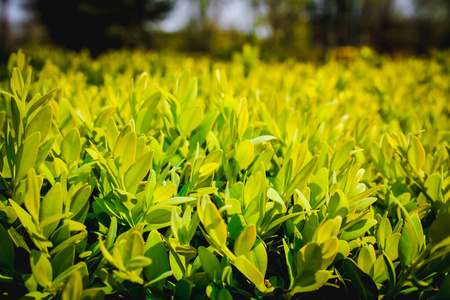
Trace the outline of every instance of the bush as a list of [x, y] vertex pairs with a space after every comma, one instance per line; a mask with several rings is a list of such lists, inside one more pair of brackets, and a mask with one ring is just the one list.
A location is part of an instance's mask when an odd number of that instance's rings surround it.
[[413, 58], [397, 60], [378, 56], [366, 48], [347, 62], [330, 61], [320, 66], [290, 62], [262, 63], [250, 48], [230, 62], [214, 62], [204, 57], [195, 58], [125, 50], [111, 52], [94, 60], [87, 55], [41, 48], [13, 53], [8, 64], [11, 81], [2, 82], [0, 121], [0, 284], [3, 298], [88, 299], [118, 298], [174, 299], [295, 298], [343, 298], [450, 297], [450, 232], [449, 119], [450, 69], [441, 55], [428, 59]]

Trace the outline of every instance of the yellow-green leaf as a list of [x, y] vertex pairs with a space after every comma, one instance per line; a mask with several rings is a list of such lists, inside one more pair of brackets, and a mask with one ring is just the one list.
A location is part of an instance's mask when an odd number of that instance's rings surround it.
[[29, 137], [30, 136], [36, 132], [40, 132], [41, 133], [40, 140], [43, 141], [46, 137], [50, 129], [52, 122], [52, 108], [50, 105], [46, 105], [41, 109], [39, 111], [27, 126], [25, 132], [25, 138]]
[[203, 213], [203, 223], [207, 232], [211, 237], [214, 241], [220, 245], [225, 245], [227, 237], [227, 229], [224, 221], [220, 215], [214, 203], [210, 202], [205, 205]]
[[192, 106], [182, 111], [178, 119], [178, 122], [181, 130], [184, 134], [186, 136], [190, 136], [190, 133], [200, 125], [203, 119], [203, 112], [200, 106]]
[[79, 159], [80, 154], [81, 150], [81, 141], [80, 134], [77, 128], [73, 128], [64, 138], [61, 145], [61, 149], [62, 155], [66, 163], [71, 163]]
[[125, 187], [128, 192], [132, 191], [136, 188], [139, 183], [147, 174], [149, 172], [153, 156], [153, 151], [150, 151], [145, 154], [133, 164], [125, 174], [124, 180], [125, 182]]
[[236, 256], [244, 255], [245, 256], [249, 253], [253, 246], [255, 242], [256, 238], [256, 228], [255, 224], [252, 224], [245, 227], [238, 236], [234, 244], [234, 252]]
[[260, 292], [264, 292], [267, 289], [264, 283], [264, 278], [260, 271], [244, 256], [241, 256], [237, 257], [234, 264], [239, 271], [253, 283]]
[[61, 295], [61, 299], [64, 300], [80, 300], [81, 298], [83, 286], [82, 282], [82, 278], [80, 272], [76, 271], [70, 275], [70, 276], [66, 282], [62, 291]]
[[425, 151], [421, 143], [417, 137], [413, 136], [412, 135], [410, 142], [409, 149], [408, 147], [407, 155], [408, 161], [412, 167], [416, 172], [420, 171], [425, 161]]
[[122, 137], [118, 140], [114, 149], [114, 158], [120, 174], [124, 174], [128, 169], [135, 161], [137, 139], [136, 132], [131, 131], [127, 133]]
[[159, 203], [164, 202], [170, 199], [176, 191], [177, 190], [177, 186], [174, 184], [167, 184], [169, 185], [164, 185], [159, 187], [155, 189], [153, 196], [153, 203]]
[[253, 162], [254, 158], [254, 147], [253, 143], [249, 140], [246, 140], [241, 143], [238, 146], [235, 153], [235, 159], [239, 166], [240, 170], [245, 169]]
[[24, 198], [24, 202], [25, 206], [35, 222], [39, 222], [40, 200], [40, 191], [37, 176], [34, 168], [28, 169], [27, 175], [26, 186], [26, 190]]
[[15, 182], [17, 183], [24, 178], [28, 170], [33, 167], [36, 159], [39, 147], [40, 136], [40, 132], [36, 132], [27, 138], [19, 148], [16, 157], [16, 169]]

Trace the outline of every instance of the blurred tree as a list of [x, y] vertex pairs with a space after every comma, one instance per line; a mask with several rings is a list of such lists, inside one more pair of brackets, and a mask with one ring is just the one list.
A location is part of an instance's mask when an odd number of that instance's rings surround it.
[[162, 18], [173, 6], [173, 0], [50, 0], [30, 0], [29, 8], [35, 12], [47, 30], [49, 35], [53, 42], [74, 50], [78, 50], [84, 47], [88, 48], [95, 56], [108, 48], [124, 46], [137, 46], [145, 35], [146, 22]]
[[416, 0], [417, 16], [417, 22], [419, 25], [416, 31], [420, 33], [421, 43], [419, 46], [419, 52], [425, 52], [428, 48], [425, 46], [432, 45], [438, 48], [446, 48], [450, 47], [450, 0]]
[[394, 11], [393, 7], [394, 5], [394, 0], [363, 0], [361, 4], [360, 27], [361, 40], [362, 44], [367, 44], [372, 45], [377, 48], [377, 50], [385, 52], [390, 52], [394, 50], [393, 39], [394, 35], [392, 31], [393, 27]]
[[314, 0], [252, 0], [253, 7], [259, 7], [264, 6], [267, 10], [267, 14], [265, 20], [271, 29], [271, 34], [268, 39], [267, 44], [263, 47], [270, 47], [275, 54], [283, 56], [294, 56], [298, 57], [303, 55], [305, 51], [310, 50], [310, 31], [308, 25], [308, 12], [310, 8], [314, 4]]
[[3, 48], [5, 47], [8, 39], [9, 28], [8, 27], [8, 16], [7, 12], [9, 3], [9, 0], [1, 0], [0, 3], [1, 7], [0, 18], [0, 47]]
[[213, 24], [209, 20], [207, 12], [208, 8], [211, 4], [212, 0], [187, 0], [190, 2], [191, 12], [191, 17], [190, 21], [184, 30], [184, 34], [186, 39], [186, 47], [188, 51], [203, 52], [208, 52], [210, 49], [210, 41], [213, 28]]

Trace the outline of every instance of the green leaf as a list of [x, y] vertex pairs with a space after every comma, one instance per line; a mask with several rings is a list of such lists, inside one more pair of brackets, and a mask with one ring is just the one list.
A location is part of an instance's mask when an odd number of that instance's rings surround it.
[[218, 289], [215, 300], [216, 299], [219, 300], [233, 300], [233, 296], [231, 294], [226, 288], [223, 288], [219, 290]]
[[343, 265], [345, 272], [351, 281], [351, 282], [359, 292], [364, 299], [378, 299], [378, 291], [377, 287], [371, 277], [362, 271], [356, 264], [353, 260], [349, 258], [345, 258]]
[[335, 258], [335, 260], [336, 262], [342, 260], [347, 257], [350, 253], [350, 248], [348, 242], [343, 240], [339, 240], [339, 247], [338, 252]]
[[245, 256], [249, 253], [253, 246], [255, 242], [256, 238], [256, 225], [252, 224], [245, 227], [244, 228], [238, 236], [234, 244], [234, 254], [237, 256], [243, 255]]
[[191, 294], [193, 285], [190, 281], [184, 278], [182, 278], [182, 279], [178, 281], [175, 287], [175, 291], [173, 297], [174, 300], [178, 300], [189, 299], [191, 298]]
[[328, 240], [333, 237], [336, 237], [338, 233], [341, 226], [342, 220], [341, 216], [337, 216], [336, 218], [328, 220], [320, 226], [318, 230], [315, 231], [316, 242], [320, 244]]
[[328, 208], [328, 213], [330, 218], [334, 218], [337, 216], [344, 218], [346, 217], [349, 211], [349, 203], [347, 197], [344, 193], [344, 192], [339, 189], [330, 197]]
[[441, 299], [449, 299], [450, 297], [450, 274], [447, 274], [439, 287], [437, 294], [435, 294], [434, 298]]
[[94, 126], [96, 127], [103, 128], [111, 118], [111, 117], [114, 113], [116, 109], [115, 107], [106, 107], [98, 114], [94, 122]]
[[146, 267], [150, 265], [151, 265], [152, 261], [150, 258], [143, 256], [134, 256], [129, 260], [125, 266], [126, 269], [130, 271]]
[[203, 213], [203, 223], [207, 232], [211, 237], [214, 241], [220, 245], [225, 245], [227, 238], [227, 229], [225, 223], [215, 205], [211, 201], [205, 205]]
[[383, 185], [380, 185], [373, 187], [362, 192], [352, 197], [348, 200], [351, 208], [356, 205], [358, 205], [360, 201], [365, 199], [374, 193], [379, 190], [383, 187]]
[[26, 190], [24, 198], [24, 202], [25, 206], [35, 222], [37, 223], [39, 222], [40, 200], [40, 191], [37, 176], [34, 168], [28, 169], [27, 175], [26, 186]]
[[153, 151], [150, 151], [145, 154], [133, 164], [125, 174], [125, 187], [127, 191], [134, 191], [140, 182], [147, 174], [149, 172], [153, 156]]
[[394, 287], [396, 283], [396, 275], [394, 266], [392, 262], [389, 258], [384, 252], [383, 254], [382, 254], [385, 265], [386, 271], [387, 269], [389, 285], [390, 287]]
[[417, 137], [415, 136], [411, 136], [410, 144], [408, 149], [407, 154], [408, 161], [413, 169], [418, 173], [421, 169], [425, 161], [425, 151], [421, 143]]
[[272, 200], [281, 205], [285, 208], [286, 208], [285, 204], [278, 192], [274, 189], [273, 188], [269, 188], [267, 192], [267, 197]]
[[[41, 222], [52, 217], [62, 214], [63, 205], [62, 192], [61, 184], [58, 181], [47, 193], [43, 199], [41, 203], [39, 214], [39, 219]], [[44, 227], [43, 232], [44, 236], [48, 238], [56, 229], [58, 225], [58, 222], [54, 222]]]
[[41, 106], [49, 99], [52, 94], [60, 89], [59, 87], [58, 87], [51, 90], [47, 93], [41, 97], [40, 96], [36, 97], [32, 97], [34, 98], [26, 105], [27, 112], [27, 116], [30, 116], [35, 110]]
[[398, 253], [399, 243], [401, 236], [401, 234], [399, 233], [394, 233], [386, 238], [386, 242], [385, 251], [386, 255], [390, 258], [391, 261], [393, 261], [397, 259], [399, 255]]
[[116, 260], [113, 256], [108, 250], [105, 246], [102, 240], [101, 236], [99, 236], [99, 246], [102, 253], [105, 259], [112, 265], [117, 267], [121, 263], [117, 261]]
[[312, 177], [311, 181], [308, 186], [311, 190], [310, 205], [313, 207], [318, 203], [326, 196], [328, 189], [328, 169], [324, 168], [322, 168]]
[[60, 136], [56, 135], [55, 135], [40, 145], [35, 162], [34, 166], [37, 170], [39, 168], [50, 152], [50, 151], [52, 148], [54, 143], [58, 138]]
[[371, 268], [373, 273], [373, 265], [375, 264], [376, 258], [375, 249], [374, 251], [373, 245], [369, 244], [363, 247], [362, 247], [358, 255], [358, 262], [357, 264], [360, 269], [367, 274], [373, 276], [371, 273]]
[[295, 177], [294, 179], [289, 185], [284, 194], [284, 197], [289, 197], [294, 193], [295, 189], [296, 189], [300, 188], [303, 183], [310, 177], [315, 168], [318, 161], [318, 156], [314, 156], [300, 171]]
[[118, 225], [117, 218], [115, 217], [111, 217], [111, 220], [107, 235], [105, 241], [105, 245], [106, 249], [111, 249], [115, 240], [116, 240], [117, 234], [117, 229]]
[[25, 138], [26, 138], [39, 131], [41, 135], [40, 138], [41, 141], [45, 140], [46, 137], [50, 130], [52, 122], [52, 108], [50, 105], [46, 105], [41, 109], [39, 111], [36, 115], [27, 126], [25, 132]]
[[250, 140], [255, 146], [262, 143], [272, 140], [276, 139], [276, 137], [268, 135], [265, 135], [261, 136], [254, 138]]
[[86, 289], [82, 291], [81, 299], [84, 300], [103, 300], [105, 297], [105, 292], [100, 288], [89, 288], [91, 289]]
[[342, 234], [341, 238], [344, 240], [349, 241], [357, 238], [365, 234], [370, 228], [374, 226], [378, 222], [374, 219], [365, 219], [367, 220], [362, 220], [353, 225], [349, 228], [345, 230]]
[[[145, 217], [146, 222], [150, 223], [151, 224], [164, 224], [170, 222], [172, 214], [172, 210], [176, 209], [177, 213], [180, 214], [181, 212], [181, 208], [176, 206], [166, 205], [158, 205], [150, 208]], [[168, 227], [171, 224], [167, 224]]]
[[36, 250], [31, 250], [30, 255], [30, 261], [31, 269], [37, 283], [42, 287], [47, 288], [51, 286], [52, 282], [52, 266], [45, 254]]
[[29, 169], [33, 167], [35, 163], [38, 151], [40, 138], [40, 132], [36, 132], [27, 138], [19, 148], [17, 152], [16, 159], [16, 172], [14, 180], [16, 184], [25, 177]]
[[219, 166], [219, 164], [215, 163], [206, 163], [208, 164], [203, 164], [200, 168], [199, 173], [199, 177], [206, 177], [212, 174]]
[[438, 214], [435, 220], [431, 225], [428, 232], [430, 237], [431, 243], [437, 244], [445, 242], [447, 245], [450, 241], [450, 203], [447, 202], [441, 209]]
[[234, 263], [236, 267], [247, 279], [251, 281], [260, 292], [264, 292], [267, 289], [264, 283], [264, 278], [260, 271], [244, 256], [240, 256], [238, 257], [237, 257]]
[[111, 151], [115, 148], [117, 140], [119, 136], [119, 132], [113, 118], [111, 117], [109, 120], [106, 132], [106, 140], [108, 147]]
[[338, 252], [339, 248], [339, 241], [337, 237], [333, 237], [320, 244], [320, 246], [322, 250], [322, 260], [321, 269], [326, 269], [334, 260]]
[[300, 250], [297, 254], [297, 266], [299, 275], [309, 273], [314, 273], [321, 269], [322, 261], [322, 250], [318, 243], [311, 242], [306, 245], [300, 249]]
[[74, 216], [78, 214], [85, 206], [91, 194], [91, 186], [86, 183], [78, 189], [72, 197], [72, 198], [70, 202], [70, 211], [73, 215]]
[[53, 276], [56, 278], [66, 270], [70, 268], [73, 265], [75, 257], [75, 245], [71, 244], [66, 247], [57, 253], [53, 258], [51, 262], [52, 264]]
[[9, 269], [12, 270], [14, 267], [15, 254], [14, 247], [13, 243], [8, 233], [5, 229], [1, 223], [0, 225], [0, 239], [1, 243], [0, 250], [0, 265]]
[[37, 235], [38, 234], [36, 225], [33, 221], [31, 217], [21, 206], [17, 204], [14, 200], [10, 199], [9, 201], [11, 205], [16, 213], [20, 221], [23, 226], [28, 232], [29, 234], [33, 234]]
[[181, 220], [179, 216], [176, 212], [175, 210], [172, 211], [171, 222], [171, 228], [174, 236], [181, 244], [185, 244], [187, 242], [184, 240], [184, 236], [183, 231], [185, 232], [185, 229], [181, 229], [183, 228]]
[[236, 149], [235, 155], [234, 157], [239, 166], [240, 170], [246, 169], [249, 165], [253, 162], [255, 154], [254, 153], [254, 147], [253, 143], [249, 140], [245, 140], [238, 145]]
[[57, 284], [66, 280], [71, 274], [75, 272], [79, 272], [82, 277], [88, 276], [88, 270], [87, 266], [84, 262], [80, 262], [76, 264], [65, 270], [59, 275], [54, 279], [53, 284], [55, 286], [57, 286]]
[[191, 106], [181, 112], [181, 114], [178, 119], [178, 123], [182, 132], [185, 136], [190, 136], [191, 132], [198, 127], [201, 123], [203, 119], [203, 112], [200, 106]]
[[378, 228], [376, 232], [377, 244], [380, 249], [380, 250], [384, 250], [386, 246], [386, 238], [390, 235], [392, 234], [392, 227], [390, 222], [388, 218], [387, 217], [387, 213], [385, 213], [382, 219], [379, 224]]
[[24, 83], [22, 75], [19, 69], [20, 68], [14, 67], [12, 74], [11, 83], [11, 89], [12, 89], [14, 93], [18, 94], [21, 97], [24, 91]]
[[68, 279], [65, 284], [61, 294], [61, 299], [64, 300], [80, 300], [81, 298], [83, 286], [82, 282], [82, 278], [79, 272], [73, 272]]
[[261, 241], [256, 243], [256, 245], [246, 256], [252, 263], [261, 273], [264, 277], [265, 276], [267, 269], [268, 261], [267, 250], [263, 242]]
[[280, 225], [286, 221], [290, 219], [292, 219], [304, 214], [307, 214], [312, 212], [314, 211], [306, 212], [308, 211], [305, 211], [301, 212], [293, 213], [276, 218], [270, 222], [270, 223], [267, 228], [264, 229], [262, 233], [264, 234], [270, 231], [276, 227]]
[[240, 112], [238, 116], [237, 125], [237, 129], [238, 137], [241, 139], [248, 126], [249, 116], [247, 107], [243, 107]]
[[202, 246], [201, 245], [198, 249], [198, 256], [203, 269], [205, 272], [209, 280], [214, 281], [212, 282], [217, 282], [217, 280], [221, 279], [222, 271], [222, 267], [219, 262], [215, 255], [209, 251], [209, 250]]
[[172, 196], [177, 190], [177, 186], [174, 184], [167, 184], [156, 188], [153, 194], [153, 203], [155, 204], [164, 202], [170, 199]]
[[[146, 242], [144, 255], [153, 261], [149, 266], [144, 268], [144, 273], [148, 281], [152, 281], [158, 278], [159, 275], [171, 270], [170, 268], [167, 250], [162, 240], [160, 235], [157, 230], [152, 230], [149, 235]], [[154, 283], [158, 288], [158, 289], [162, 290], [165, 282], [165, 278], [161, 278], [161, 281]]]
[[137, 231], [133, 231], [127, 236], [126, 240], [122, 249], [122, 253], [121, 253], [123, 265], [127, 266], [131, 259], [137, 256], [142, 256], [144, 253], [145, 244], [141, 234]]
[[297, 293], [311, 292], [312, 291], [317, 290], [323, 286], [328, 280], [331, 275], [330, 271], [319, 270], [321, 271], [314, 272], [304, 273], [296, 277], [295, 281], [294, 281], [292, 289], [289, 294], [293, 295]]
[[355, 142], [352, 140], [347, 142], [335, 151], [331, 160], [331, 165], [330, 170], [332, 171], [336, 171], [340, 170], [341, 166], [342, 168], [348, 160], [349, 159], [349, 155], [354, 146]]
[[61, 145], [61, 152], [65, 162], [69, 164], [79, 159], [80, 154], [81, 150], [81, 141], [80, 134], [77, 128], [73, 128], [64, 138]]
[[127, 133], [121, 138], [119, 138], [115, 146], [113, 156], [117, 166], [120, 174], [124, 174], [128, 169], [135, 161], [136, 149], [137, 141], [137, 137], [135, 132], [132, 131]]
[[441, 179], [442, 181], [440, 174], [438, 173], [434, 173], [428, 177], [425, 183], [426, 193], [430, 196], [433, 201], [439, 201], [440, 199]]

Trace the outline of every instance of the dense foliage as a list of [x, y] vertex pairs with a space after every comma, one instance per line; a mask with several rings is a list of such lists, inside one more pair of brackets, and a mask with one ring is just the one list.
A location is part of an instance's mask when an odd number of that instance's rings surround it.
[[163, 299], [307, 298], [444, 298], [450, 298], [450, 219], [449, 133], [450, 56], [438, 52], [430, 59], [380, 57], [365, 48], [351, 61], [332, 61], [320, 66], [292, 62], [260, 63], [255, 49], [247, 47], [230, 62], [214, 62], [208, 59], [125, 51], [112, 52], [93, 60], [87, 55], [40, 48], [12, 54], [7, 67], [9, 79], [1, 82], [0, 117], [0, 297], [35, 299], [102, 299], [108, 297]]

